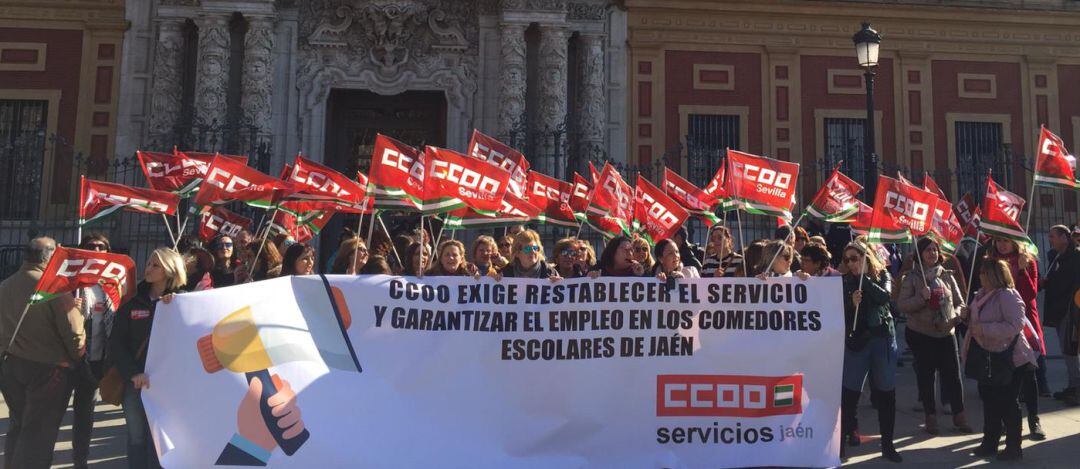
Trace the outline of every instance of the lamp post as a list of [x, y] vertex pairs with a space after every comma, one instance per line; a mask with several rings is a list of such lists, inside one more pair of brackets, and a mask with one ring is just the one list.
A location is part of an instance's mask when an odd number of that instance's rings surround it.
[[865, 122], [864, 163], [866, 193], [868, 200], [872, 202], [876, 194], [876, 185], [878, 174], [875, 135], [874, 103], [873, 99], [875, 70], [878, 64], [881, 37], [878, 32], [871, 28], [869, 22], [863, 22], [861, 30], [855, 33], [853, 37], [858, 63], [864, 70], [866, 94], [867, 117]]

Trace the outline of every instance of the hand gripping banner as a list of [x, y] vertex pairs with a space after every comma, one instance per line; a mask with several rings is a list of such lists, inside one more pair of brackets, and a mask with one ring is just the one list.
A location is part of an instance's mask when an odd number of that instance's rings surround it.
[[158, 304], [145, 368], [154, 385], [141, 392], [152, 434], [163, 467], [390, 468], [436, 467], [499, 468], [712, 468], [776, 466], [830, 467], [839, 465], [839, 416], [844, 333], [841, 279], [682, 279], [670, 286], [653, 278], [539, 279], [444, 277], [340, 276], [288, 277], [176, 296], [169, 304]]
[[58, 246], [46, 266], [30, 300], [31, 304], [46, 301], [59, 295], [72, 292], [79, 288], [101, 285], [111, 308], [116, 309], [126, 298], [134, 293], [136, 284], [134, 261], [126, 255], [68, 248]]

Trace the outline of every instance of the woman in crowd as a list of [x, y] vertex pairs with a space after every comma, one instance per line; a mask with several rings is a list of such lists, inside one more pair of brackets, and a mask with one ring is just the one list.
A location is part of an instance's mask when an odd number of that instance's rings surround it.
[[897, 300], [898, 311], [907, 317], [905, 339], [913, 354], [919, 398], [923, 404], [926, 432], [932, 435], [939, 434], [934, 395], [935, 374], [942, 379], [943, 400], [950, 404], [955, 427], [965, 434], [973, 431], [966, 418], [956, 339], [954, 335], [954, 328], [960, 321], [960, 312], [965, 305], [964, 295], [953, 272], [944, 268], [938, 243], [925, 237], [916, 242], [917, 255], [921, 256], [921, 262], [913, 262], [914, 269], [903, 277]]
[[185, 262], [185, 268], [187, 272], [187, 277], [185, 291], [199, 291], [208, 290], [213, 288], [213, 284], [211, 272], [215, 265], [215, 260], [212, 254], [208, 251], [199, 247], [194, 247], [182, 252]]
[[360, 274], [367, 275], [392, 275], [393, 272], [387, 260], [387, 258], [381, 255], [372, 255], [368, 261], [360, 271]]
[[468, 276], [477, 271], [475, 267], [470, 265], [465, 259], [465, 247], [462, 242], [455, 240], [444, 240], [439, 244], [435, 261], [425, 274], [433, 276]]
[[[795, 255], [793, 246], [781, 240], [774, 240], [768, 242], [762, 252], [761, 259], [754, 271], [760, 272], [756, 277], [760, 279], [765, 279], [769, 277], [791, 277], [795, 274], [792, 271], [792, 266]], [[807, 273], [799, 271], [799, 278], [805, 280], [811, 276]]]
[[801, 253], [802, 249], [809, 243], [809, 235], [806, 229], [800, 226], [796, 226], [794, 229], [794, 248], [796, 253]]
[[597, 255], [591, 243], [585, 240], [579, 240], [578, 244], [578, 248], [582, 255], [575, 259], [575, 264], [578, 268], [577, 270], [583, 273], [578, 276], [584, 276], [594, 269], [597, 262]]
[[[902, 458], [895, 448], [893, 440], [895, 424], [895, 380], [897, 357], [894, 322], [890, 310], [891, 279], [882, 262], [868, 245], [858, 240], [847, 245], [843, 252], [843, 261], [849, 268], [843, 279], [846, 338], [843, 368], [843, 385], [841, 397], [841, 434], [851, 446], [860, 443], [856, 412], [863, 384], [869, 373], [872, 400], [876, 405], [881, 436], [881, 455], [892, 462], [902, 462]], [[844, 453], [844, 446], [842, 442], [841, 457]]]
[[369, 251], [364, 241], [360, 238], [352, 237], [342, 242], [337, 251], [331, 269], [331, 274], [346, 274], [353, 275], [360, 272], [369, 260]]
[[229, 286], [235, 284], [235, 276], [234, 271], [235, 265], [233, 256], [234, 252], [234, 244], [232, 238], [226, 235], [217, 235], [210, 241], [210, 251], [214, 255], [215, 263], [214, 267], [211, 271], [211, 277], [215, 288], [220, 288]]
[[140, 395], [141, 391], [150, 387], [150, 377], [145, 374], [146, 352], [158, 300], [178, 292], [184, 287], [187, 277], [183, 260], [177, 252], [167, 248], [160, 248], [152, 252], [144, 272], [144, 280], [133, 297], [121, 306], [117, 313], [109, 343], [110, 359], [124, 378], [123, 408], [128, 438], [128, 463], [130, 468], [160, 468]]
[[655, 264], [655, 260], [652, 256], [649, 244], [643, 237], [638, 236], [634, 236], [632, 245], [634, 257], [634, 260], [643, 266], [646, 272], [652, 272]]
[[757, 276], [760, 272], [756, 270], [758, 266], [762, 261], [763, 252], [768, 242], [767, 240], [756, 240], [747, 245], [743, 252], [743, 264], [745, 271], [745, 276]]
[[[1033, 380], [1037, 352], [1030, 345], [1024, 334], [1027, 305], [1016, 288], [1011, 273], [1012, 268], [1004, 261], [988, 259], [982, 262], [978, 274], [982, 288], [976, 293], [969, 311], [965, 309], [964, 314], [968, 327], [963, 349], [964, 359], [968, 359], [971, 348], [977, 345], [988, 352], [1000, 352], [1012, 349], [1011, 359], [1015, 368], [1008, 383], [996, 386], [979, 383], [979, 391], [983, 404], [984, 422], [982, 443], [973, 451], [978, 456], [983, 457], [995, 455], [1000, 460], [1017, 460], [1022, 457], [1021, 440], [1022, 429], [1021, 412], [1018, 399], [1022, 387]], [[997, 453], [1003, 426], [1006, 439], [1005, 451]]]
[[812, 276], [830, 277], [835, 276], [841, 276], [840, 272], [831, 266], [831, 254], [823, 243], [810, 242], [801, 250], [801, 270]]
[[1017, 242], [1010, 239], [998, 237], [994, 239], [993, 244], [988, 248], [987, 257], [991, 259], [1004, 260], [1009, 267], [1015, 286], [1025, 304], [1025, 314], [1029, 325], [1025, 330], [1026, 337], [1037, 355], [1037, 367], [1031, 382], [1023, 384], [1021, 391], [1021, 399], [1025, 404], [1027, 411], [1027, 419], [1031, 437], [1036, 440], [1044, 440], [1046, 435], [1041, 426], [1039, 415], [1038, 399], [1040, 394], [1040, 387], [1045, 390], [1049, 390], [1045, 376], [1045, 342], [1036, 301], [1038, 280], [1038, 271], [1037, 260], [1025, 250], [1021, 249]]
[[562, 278], [573, 278], [585, 276], [587, 270], [583, 270], [579, 262], [585, 254], [580, 242], [575, 238], [574, 237], [563, 238], [556, 242], [552, 259], [548, 262], [556, 268]]
[[239, 284], [275, 278], [281, 275], [283, 260], [275, 245], [267, 242], [259, 253], [259, 243], [251, 243], [239, 249], [238, 263], [234, 271], [236, 284]]
[[707, 253], [701, 273], [702, 277], [743, 277], [745, 273], [742, 255], [734, 251], [733, 242], [730, 231], [727, 227], [715, 225], [710, 232]]
[[490, 276], [498, 271], [502, 267], [508, 262], [500, 255], [498, 247], [494, 238], [487, 235], [481, 235], [474, 240], [471, 247], [471, 256], [472, 262], [476, 267], [476, 276]]
[[500, 270], [501, 277], [522, 278], [547, 278], [553, 281], [560, 279], [558, 272], [544, 260], [543, 246], [539, 235], [535, 230], [527, 229], [515, 234], [511, 250], [513, 254], [512, 260]]
[[311, 275], [315, 273], [314, 269], [315, 263], [315, 252], [313, 247], [304, 243], [297, 243], [288, 247], [285, 252], [281, 274], [282, 276], [299, 275]]
[[407, 264], [401, 275], [423, 277], [424, 272], [429, 264], [431, 254], [431, 250], [427, 245], [417, 242], [406, 247], [402, 262]]
[[657, 261], [652, 272], [657, 278], [663, 281], [668, 279], [691, 278], [700, 278], [700, 274], [695, 267], [683, 265], [679, 246], [676, 242], [670, 239], [661, 239], [654, 247], [654, 255]]
[[633, 248], [633, 239], [626, 236], [621, 236], [610, 239], [601, 254], [599, 262], [589, 273], [589, 277], [609, 276], [624, 277], [638, 277], [648, 274], [643, 265], [635, 259]]
[[498, 239], [498, 247], [500, 255], [509, 262], [513, 258], [512, 249], [514, 240], [514, 236], [505, 235]]
[[[74, 385], [72, 433], [73, 459], [76, 467], [86, 467], [89, 453], [94, 421], [94, 406], [98, 383], [104, 374], [106, 353], [115, 313], [100, 284], [91, 287], [81, 288], [79, 292], [82, 299], [80, 311], [83, 317], [85, 344], [85, 364], [79, 372], [73, 375], [72, 381]], [[89, 233], [82, 238], [79, 248], [97, 252], [111, 252], [111, 246], [107, 237], [100, 233]]]

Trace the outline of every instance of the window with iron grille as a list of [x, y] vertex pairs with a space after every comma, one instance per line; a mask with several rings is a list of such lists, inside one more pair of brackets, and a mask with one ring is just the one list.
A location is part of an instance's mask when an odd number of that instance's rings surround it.
[[985, 122], [955, 122], [955, 132], [957, 182], [960, 196], [970, 193], [976, 196], [976, 200], [981, 200], [985, 187], [985, 178], [989, 169], [993, 169], [995, 180], [1008, 188], [1012, 176], [1006, 170], [1006, 158], [1002, 138], [1002, 124]]
[[726, 149], [740, 149], [740, 119], [738, 115], [690, 114], [688, 118], [688, 133], [686, 137], [687, 153], [688, 180], [701, 188], [709, 183], [721, 164], [726, 153]]
[[841, 171], [846, 175], [865, 187], [865, 155], [864, 151], [866, 118], [824, 118], [825, 166], [821, 172], [826, 175], [839, 163]]
[[41, 193], [41, 180], [44, 151], [48, 102], [39, 100], [0, 100], [0, 220], [32, 219], [36, 217]]

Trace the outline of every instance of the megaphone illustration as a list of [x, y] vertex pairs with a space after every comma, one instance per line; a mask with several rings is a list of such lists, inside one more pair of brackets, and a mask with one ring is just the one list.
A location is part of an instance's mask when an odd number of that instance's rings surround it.
[[280, 301], [261, 301], [241, 308], [231, 313], [217, 323], [210, 334], [197, 340], [198, 351], [206, 373], [213, 373], [226, 369], [233, 372], [244, 373], [249, 383], [257, 377], [263, 385], [260, 401], [260, 411], [269, 431], [286, 455], [293, 455], [311, 436], [307, 429], [293, 438], [283, 439], [284, 430], [278, 426], [278, 418], [272, 415], [267, 400], [278, 392], [268, 369], [276, 365], [301, 361], [324, 363], [329, 368], [347, 371], [361, 372], [360, 365], [346, 331], [351, 323], [351, 317], [342, 293], [338, 288], [330, 286], [324, 278], [305, 278], [293, 277], [292, 281], [293, 291], [299, 311]]

